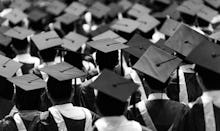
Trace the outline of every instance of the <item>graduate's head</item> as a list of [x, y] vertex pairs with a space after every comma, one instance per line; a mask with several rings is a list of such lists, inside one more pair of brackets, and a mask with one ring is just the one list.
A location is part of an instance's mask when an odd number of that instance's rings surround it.
[[83, 68], [83, 63], [82, 65], [83, 58], [82, 60], [82, 55], [78, 53], [70, 51], [68, 51], [66, 55], [64, 57], [64, 61], [76, 67], [77, 67], [77, 68], [82, 70]]
[[55, 61], [55, 58], [57, 54], [57, 50], [53, 48], [49, 48], [44, 50], [39, 51], [39, 55], [43, 62], [51, 62]]
[[40, 110], [41, 104], [41, 96], [45, 89], [39, 89], [28, 91], [26, 91], [20, 88], [21, 87], [16, 87], [16, 92], [14, 96], [14, 101], [16, 106], [18, 110]]
[[9, 8], [11, 4], [14, 0], [2, 0], [0, 1], [1, 3], [4, 7], [5, 8]]
[[118, 64], [118, 51], [113, 51], [108, 53], [104, 53], [100, 51], [97, 51], [96, 54], [96, 62], [100, 69], [101, 70], [105, 69], [106, 67], [106, 69], [113, 70]]
[[123, 115], [127, 107], [127, 104], [129, 103], [121, 101], [108, 95], [106, 95], [106, 94], [99, 91], [98, 92], [96, 100], [96, 105], [98, 109], [98, 111], [102, 114], [100, 115], [107, 116], [118, 116]]
[[154, 78], [147, 75], [145, 75], [145, 81], [150, 90], [150, 92], [154, 93], [159, 92], [165, 92], [165, 90], [169, 83], [170, 79], [170, 78], [164, 83]]
[[30, 48], [30, 43], [25, 39], [26, 40], [21, 40], [13, 39], [12, 42], [12, 48], [15, 53], [19, 55], [20, 54], [24, 54], [29, 52]]
[[201, 88], [202, 86], [203, 90], [207, 91], [208, 90], [220, 90], [220, 85], [219, 87], [220, 79], [220, 74], [219, 74], [215, 72], [200, 66], [196, 65], [195, 70], [197, 73], [197, 80]]
[[49, 78], [47, 82], [47, 93], [52, 103], [56, 105], [56, 104], [60, 104], [70, 102], [72, 95], [72, 89], [73, 91], [72, 84], [72, 80], [68, 80], [60, 81], [54, 78], [49, 76]]

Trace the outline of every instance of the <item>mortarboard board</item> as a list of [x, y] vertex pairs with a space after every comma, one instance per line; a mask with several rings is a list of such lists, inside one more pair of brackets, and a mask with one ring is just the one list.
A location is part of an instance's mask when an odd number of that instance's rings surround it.
[[139, 22], [131, 19], [126, 18], [122, 18], [124, 19], [121, 19], [117, 21], [116, 20], [116, 24], [115, 22], [111, 27], [113, 29], [128, 33], [131, 33], [137, 29], [140, 24]]
[[120, 76], [115, 73], [105, 69], [106, 70], [103, 70], [101, 74], [90, 86], [106, 94], [123, 102], [126, 102], [129, 97], [138, 89], [138, 85], [131, 81], [132, 80], [126, 79]]
[[79, 2], [87, 6], [91, 6], [95, 1], [96, 0], [79, 0]]
[[214, 10], [213, 9], [209, 7], [204, 5], [197, 13], [197, 16], [202, 19], [210, 23], [211, 23], [214, 17], [218, 15], [218, 11]]
[[12, 39], [12, 38], [5, 35], [3, 34], [11, 28], [6, 26], [1, 26], [0, 29], [0, 45], [3, 45], [5, 47], [9, 45], [11, 43]]
[[120, 1], [119, 1], [118, 5], [122, 6], [123, 10], [126, 11], [130, 8], [132, 7], [132, 3], [130, 1], [126, 0], [122, 0]]
[[150, 31], [160, 24], [160, 21], [159, 21], [153, 17], [149, 15], [146, 14], [142, 16], [137, 19], [137, 20], [140, 24], [138, 27], [138, 29], [145, 33], [149, 32]]
[[61, 46], [75, 52], [76, 51], [84, 44], [87, 42], [88, 38], [82, 35], [78, 34], [74, 32], [70, 32], [64, 37], [63, 41], [63, 45]]
[[165, 44], [165, 45], [181, 54], [184, 56], [186, 56], [201, 42], [207, 39], [207, 37], [192, 29], [186, 25], [182, 24], [181, 24], [177, 31], [175, 32], [173, 36], [168, 39]]
[[109, 38], [122, 43], [123, 44], [127, 42], [128, 41], [114, 32], [110, 30], [109, 30], [92, 38], [94, 40], [106, 39]]
[[105, 53], [111, 52], [117, 50], [123, 49], [128, 47], [127, 45], [123, 44], [122, 43], [117, 41], [113, 39], [107, 38], [109, 39], [102, 39], [88, 42], [87, 45], [88, 45], [96, 49]]
[[132, 16], [133, 17], [138, 18], [146, 14], [149, 14], [151, 11], [152, 10], [140, 4], [136, 3], [136, 5], [135, 3], [129, 11], [128, 10], [128, 15]]
[[99, 26], [98, 27], [98, 28], [90, 33], [92, 37], [94, 37], [109, 30], [109, 25], [108, 24], [104, 24]]
[[187, 14], [191, 16], [195, 16], [199, 10], [203, 7], [203, 4], [199, 4], [191, 1], [185, 1], [182, 3], [183, 4], [177, 7], [177, 11], [181, 12], [182, 13]]
[[204, 1], [213, 7], [217, 9], [218, 8], [220, 7], [220, 0], [204, 0]]
[[23, 40], [29, 36], [35, 33], [31, 30], [30, 30], [20, 27], [17, 26], [9, 30], [4, 33], [5, 35], [16, 39]]
[[186, 59], [198, 65], [207, 69], [215, 72], [219, 74], [220, 72], [220, 60], [219, 58], [220, 46], [211, 42], [207, 40], [208, 41], [203, 41], [186, 57]]
[[22, 65], [22, 64], [15, 61], [7, 57], [0, 55], [0, 75], [7, 78], [10, 77], [12, 77], [15, 73]]
[[128, 45], [130, 47], [123, 50], [129, 53], [138, 58], [140, 58], [144, 53], [152, 44], [149, 40], [145, 38], [138, 34], [136, 34], [129, 40]]
[[154, 46], [155, 46], [171, 54], [175, 54], [175, 51], [167, 46], [165, 44], [166, 41], [162, 39], [159, 40], [159, 41], [154, 44]]
[[13, 2], [10, 6], [11, 8], [15, 8], [19, 9], [23, 11], [31, 7], [31, 3], [25, 0], [17, 0], [13, 1]]
[[14, 9], [4, 17], [6, 18], [11, 22], [14, 24], [18, 24], [20, 22], [24, 19], [27, 18], [27, 15], [20, 10], [18, 9]]
[[51, 2], [50, 2], [47, 8], [46, 7], [46, 11], [52, 14], [57, 16], [58, 15], [66, 8], [66, 6], [63, 2], [56, 0]]
[[56, 18], [56, 21], [63, 23], [67, 25], [68, 25], [79, 19], [79, 17], [68, 13], [66, 13]]
[[47, 13], [39, 9], [35, 9], [31, 10], [28, 14], [28, 18], [33, 21], [36, 22], [40, 21], [46, 17], [47, 17]]
[[107, 6], [99, 2], [95, 2], [89, 9], [89, 12], [93, 13], [91, 14], [98, 18], [101, 18], [108, 14], [108, 13], [110, 10], [111, 9]]
[[6, 18], [0, 17], [0, 23], [2, 26], [2, 22], [3, 24], [6, 20]]
[[46, 82], [37, 76], [33, 74], [28, 74], [20, 76], [9, 78], [8, 77], [8, 81], [12, 82], [14, 84], [20, 88], [26, 91], [30, 91], [39, 89], [47, 87], [46, 86]]
[[86, 73], [85, 73], [77, 68], [65, 62], [61, 62], [63, 63], [59, 63], [55, 65], [47, 66], [43, 68], [40, 68], [40, 70], [46, 73], [52, 77], [60, 81], [68, 80], [72, 79], [79, 78], [86, 76]]
[[179, 65], [182, 61], [182, 60], [177, 57], [172, 55], [161, 49], [154, 46], [152, 46], [147, 49], [147, 50], [143, 55], [137, 62], [133, 67], [134, 68], [164, 83], [167, 81], [170, 76], [170, 75]]
[[61, 39], [55, 31], [48, 31], [50, 32], [45, 32], [35, 35], [32, 37], [31, 38], [39, 50], [43, 50], [49, 48], [61, 45], [62, 44], [62, 40]]
[[168, 36], [172, 36], [179, 27], [181, 24], [180, 22], [179, 24], [179, 22], [172, 19], [167, 19], [164, 23], [160, 30], [160, 32]]
[[216, 40], [220, 41], [220, 31], [216, 31], [218, 32], [215, 32], [209, 36], [211, 38], [215, 40]]
[[110, 8], [110, 12], [109, 10], [108, 14], [110, 17], [114, 17], [118, 15], [118, 13], [123, 12], [123, 10], [122, 6], [119, 5], [115, 3], [111, 3], [109, 6]]
[[74, 2], [70, 4], [65, 10], [65, 12], [66, 12], [73, 15], [78, 16], [79, 16], [84, 13], [87, 9], [88, 8], [84, 5], [78, 2]]

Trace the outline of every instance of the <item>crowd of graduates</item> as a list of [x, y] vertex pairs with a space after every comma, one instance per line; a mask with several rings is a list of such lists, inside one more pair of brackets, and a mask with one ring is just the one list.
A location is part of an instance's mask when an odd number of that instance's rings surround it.
[[0, 131], [220, 131], [220, 88], [218, 84], [220, 80], [220, 48], [219, 44], [220, 38], [220, 0], [0, 0], [0, 7], [0, 127]]

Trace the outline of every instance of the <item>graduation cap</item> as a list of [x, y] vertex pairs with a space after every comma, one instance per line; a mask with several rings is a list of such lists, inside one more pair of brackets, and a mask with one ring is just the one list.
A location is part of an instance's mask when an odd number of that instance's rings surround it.
[[177, 30], [181, 24], [180, 22], [179, 24], [179, 22], [172, 19], [167, 19], [164, 23], [160, 30], [160, 32], [168, 36], [172, 36]]
[[109, 30], [92, 38], [94, 40], [107, 39], [107, 38], [114, 39], [114, 40], [122, 43], [123, 44], [127, 42], [128, 41], [114, 32], [110, 30]]
[[31, 3], [26, 0], [17, 0], [13, 1], [13, 2], [10, 6], [11, 8], [15, 8], [19, 9], [23, 11], [31, 7]]
[[199, 10], [203, 7], [203, 4], [199, 4], [192, 1], [184, 1], [181, 5], [177, 7], [177, 11], [181, 12], [182, 13], [187, 14], [191, 16], [195, 16]]
[[101, 74], [90, 86], [106, 94], [123, 102], [127, 102], [128, 98], [138, 89], [138, 85], [131, 81], [132, 80], [126, 79], [118, 75], [117, 74], [106, 69], [104, 69]]
[[214, 17], [218, 15], [218, 11], [214, 10], [213, 9], [209, 7], [204, 5], [197, 13], [197, 16], [203, 20], [205, 20], [207, 22], [211, 23]]
[[101, 18], [107, 15], [110, 10], [110, 8], [109, 7], [105, 5], [100, 2], [96, 2], [89, 8], [89, 12], [91, 12], [93, 16], [95, 16], [97, 18]]
[[60, 81], [68, 80], [78, 78], [85, 77], [86, 75], [87, 74], [77, 68], [65, 62], [61, 62], [63, 63], [59, 63], [55, 65], [47, 66], [43, 68], [40, 68], [40, 70], [46, 73], [56, 79]]
[[47, 87], [46, 86], [46, 82], [39, 77], [33, 74], [27, 74], [25, 75], [20, 76], [9, 78], [8, 77], [8, 81], [12, 82], [14, 84], [25, 91], [30, 91], [39, 89]]
[[202, 67], [217, 73], [219, 74], [220, 72], [220, 67], [219, 69], [220, 61], [219, 53], [220, 51], [220, 46], [211, 42], [207, 40], [208, 41], [203, 41], [186, 57], [186, 59]]
[[165, 83], [168, 79], [169, 78], [171, 73], [177, 68], [182, 61], [182, 60], [177, 57], [172, 55], [161, 49], [154, 46], [152, 46], [147, 49], [147, 50], [143, 55], [137, 62], [133, 67], [134, 68], [162, 82], [163, 83]]
[[22, 64], [15, 61], [7, 57], [0, 55], [0, 76], [7, 77], [5, 78], [11, 77], [15, 74], [18, 69], [22, 66]]
[[207, 37], [192, 29], [186, 25], [182, 24], [181, 24], [177, 31], [175, 32], [173, 36], [168, 39], [165, 44], [165, 45], [181, 54], [184, 56], [186, 56], [200, 43], [205, 40], [207, 40]]
[[87, 42], [88, 38], [75, 32], [70, 32], [64, 37], [63, 41], [63, 45], [61, 46], [72, 51], [76, 52], [81, 46]]
[[0, 17], [0, 24], [4, 23], [6, 20], [6, 18]]
[[145, 33], [149, 32], [150, 31], [156, 27], [160, 24], [160, 21], [159, 21], [153, 17], [149, 15], [146, 14], [142, 16], [137, 19], [137, 20], [140, 24], [138, 27], [138, 29]]
[[211, 38], [215, 40], [216, 40], [220, 41], [220, 31], [216, 31], [218, 32], [215, 32], [209, 36]]
[[57, 46], [60, 46], [62, 44], [62, 40], [61, 39], [55, 31], [48, 31], [50, 32], [45, 32], [35, 35], [32, 37], [31, 38], [39, 50], [43, 50], [49, 48]]
[[132, 55], [138, 58], [140, 58], [144, 53], [152, 44], [149, 40], [145, 38], [138, 34], [135, 34], [129, 41], [127, 45], [130, 47], [123, 50], [127, 52]]
[[143, 15], [148, 14], [151, 12], [151, 9], [148, 8], [138, 3], [136, 3], [136, 5], [135, 3], [129, 11], [128, 10], [128, 15], [129, 15], [136, 18], [142, 17]]
[[168, 5], [171, 3], [171, 0], [154, 0], [154, 2], [157, 2]]
[[105, 24], [99, 26], [98, 27], [96, 30], [90, 32], [91, 36], [94, 37], [109, 30], [109, 26], [111, 25]]
[[172, 18], [173, 19], [178, 20], [180, 18], [180, 14], [176, 9], [179, 5], [178, 6], [177, 2], [174, 2], [164, 10], [161, 12], [157, 12], [152, 14], [152, 16], [156, 17], [154, 18], [162, 19], [166, 19], [167, 17], [168, 16]]
[[74, 2], [70, 4], [65, 10], [65, 12], [66, 12], [73, 15], [78, 16], [79, 16], [84, 13], [87, 9], [88, 8], [84, 5], [78, 2]]
[[123, 44], [122, 43], [117, 41], [113, 39], [108, 38], [106, 39], [102, 39], [89, 42], [86, 44], [102, 52], [106, 53], [111, 52], [117, 50], [123, 49], [128, 47], [127, 45]]
[[122, 0], [118, 2], [118, 5], [122, 6], [122, 7], [124, 11], [124, 12], [128, 10], [128, 9], [132, 7], [132, 3], [130, 1], [126, 0]]
[[165, 44], [166, 41], [162, 39], [159, 40], [159, 41], [154, 44], [154, 46], [155, 46], [173, 55], [174, 53], [175, 55], [175, 51], [167, 46]]
[[56, 21], [63, 23], [67, 25], [68, 25], [74, 22], [80, 18], [78, 16], [67, 13], [64, 14], [56, 18]]
[[47, 8], [46, 7], [46, 11], [56, 16], [60, 14], [62, 11], [63, 13], [63, 11], [66, 7], [66, 6], [63, 2], [56, 0], [51, 2], [50, 2]]
[[117, 13], [123, 12], [123, 7], [115, 3], [112, 3], [108, 6], [110, 7], [110, 11], [108, 13], [109, 16], [111, 17], [115, 17], [119, 14]]
[[220, 1], [218, 0], [204, 0], [204, 1], [216, 9], [218, 9], [220, 6]]
[[16, 27], [13, 28], [9, 30], [4, 33], [5, 35], [19, 40], [23, 40], [27, 38], [29, 36], [35, 33], [31, 30], [16, 26]]
[[131, 19], [126, 18], [122, 18], [124, 19], [121, 19], [115, 22], [111, 27], [112, 29], [117, 30], [128, 33], [131, 33], [137, 29], [140, 24], [139, 22]]
[[24, 19], [27, 18], [27, 15], [20, 10], [18, 9], [14, 9], [4, 17], [6, 18], [11, 22], [14, 24], [18, 24], [20, 22]]
[[11, 43], [12, 39], [12, 38], [5, 35], [3, 34], [11, 28], [5, 26], [1, 26], [0, 29], [0, 45], [4, 46], [5, 47], [6, 47]]
[[48, 14], [45, 12], [39, 9], [35, 8], [36, 9], [32, 9], [28, 14], [28, 17], [31, 21], [36, 22], [38, 22], [47, 17]]

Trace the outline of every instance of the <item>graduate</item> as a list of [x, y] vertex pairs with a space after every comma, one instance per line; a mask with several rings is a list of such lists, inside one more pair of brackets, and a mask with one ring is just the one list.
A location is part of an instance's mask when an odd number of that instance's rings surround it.
[[92, 122], [97, 116], [86, 108], [74, 106], [71, 102], [73, 96], [72, 79], [79, 77], [81, 77], [85, 75], [83, 72], [67, 63], [63, 62], [65, 63], [61, 63], [54, 65], [45, 67], [41, 69], [41, 70], [50, 75], [50, 76], [47, 82], [47, 94], [53, 105], [49, 108], [47, 112], [46, 112], [40, 117], [42, 118], [39, 124], [39, 131], [57, 131], [66, 130], [87, 131], [91, 130], [92, 126]]
[[164, 131], [171, 130], [173, 125], [174, 121], [181, 118], [181, 114], [187, 111], [188, 107], [181, 103], [170, 100], [165, 92], [166, 87], [167, 87], [169, 82], [169, 78], [171, 74], [178, 66], [181, 62], [181, 61], [182, 60], [177, 57], [173, 56], [159, 48], [155, 47], [152, 44], [147, 50], [144, 54], [133, 67], [139, 71], [140, 71], [146, 74], [145, 76], [145, 80], [150, 90], [150, 94], [148, 95], [148, 99], [140, 102], [134, 105], [130, 106], [128, 111], [126, 114], [129, 120], [130, 119], [135, 120], [139, 122], [143, 125], [149, 127], [151, 130], [156, 131]]
[[149, 129], [145, 127], [142, 127], [138, 122], [126, 120], [128, 119], [123, 115], [126, 110], [128, 102], [127, 101], [129, 97], [136, 90], [138, 86], [131, 81], [122, 77], [111, 71], [110, 70], [104, 69], [101, 74], [95, 81], [91, 86], [99, 91], [98, 92], [96, 99], [96, 105], [98, 109], [98, 110], [102, 117], [95, 122], [94, 126], [93, 131], [149, 131]]
[[218, 84], [220, 79], [219, 74], [219, 61], [217, 52], [219, 51], [220, 47], [220, 46], [211, 42], [207, 41], [203, 41], [188, 55], [187, 59], [192, 62], [196, 64], [195, 68], [197, 80], [199, 84], [202, 88], [203, 89], [203, 93], [201, 97], [199, 97], [192, 107], [189, 112], [185, 113], [183, 119], [177, 121], [173, 129], [173, 130], [184, 131], [218, 131], [220, 130], [219, 117], [220, 108], [219, 101], [220, 100], [219, 95], [219, 88]]
[[40, 120], [40, 112], [41, 114], [40, 108], [41, 104], [40, 97], [45, 88], [46, 84], [42, 79], [33, 74], [28, 74], [26, 75], [9, 78], [8, 80], [16, 85], [16, 92], [14, 95], [14, 101], [17, 111], [16, 111], [10, 115], [6, 116], [5, 118], [0, 121], [0, 130], [3, 131], [30, 131], [35, 130], [36, 127], [35, 122]]

